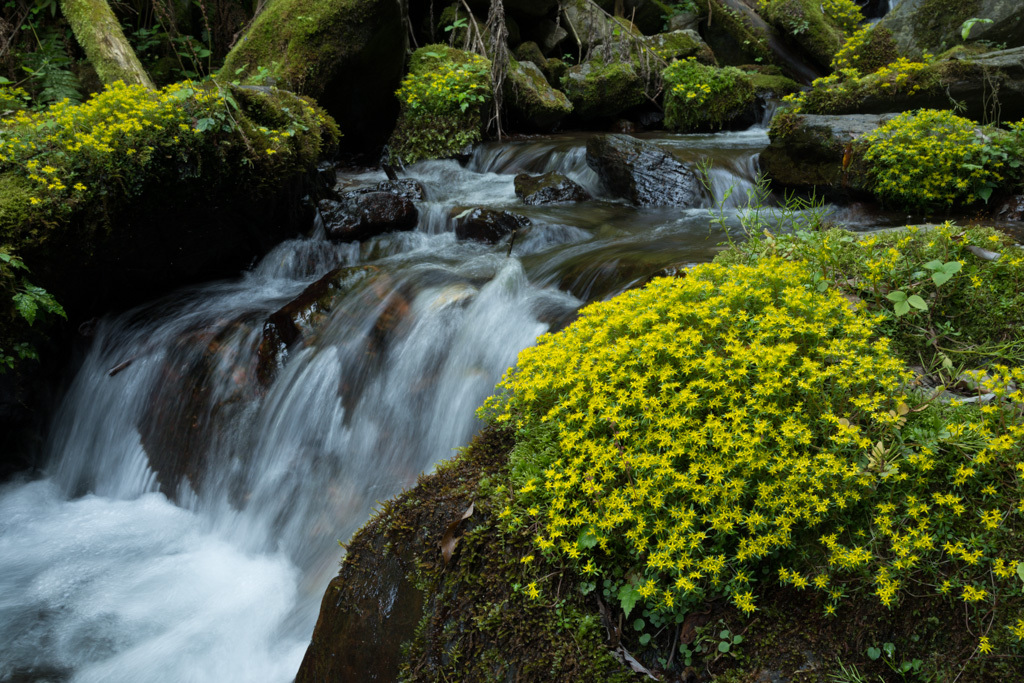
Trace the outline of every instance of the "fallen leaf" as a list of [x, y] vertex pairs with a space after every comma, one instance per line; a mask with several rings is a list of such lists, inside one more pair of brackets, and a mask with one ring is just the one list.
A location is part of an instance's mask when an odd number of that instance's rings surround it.
[[469, 506], [459, 518], [451, 522], [447, 527], [440, 542], [440, 546], [445, 565], [447, 565], [451, 558], [457, 544], [461, 537], [455, 535], [462, 522], [474, 514], [475, 502]]

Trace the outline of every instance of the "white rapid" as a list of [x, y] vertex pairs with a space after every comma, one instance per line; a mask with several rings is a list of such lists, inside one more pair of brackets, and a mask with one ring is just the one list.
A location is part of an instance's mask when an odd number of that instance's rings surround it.
[[[292, 680], [306, 647], [326, 583], [335, 572], [343, 543], [366, 521], [376, 503], [408, 487], [479, 430], [475, 410], [522, 349], [544, 332], [567, 322], [585, 300], [612, 295], [667, 266], [709, 259], [723, 234], [710, 232], [706, 210], [638, 209], [605, 198], [584, 160], [582, 136], [483, 146], [465, 169], [453, 161], [423, 163], [409, 170], [427, 189], [418, 230], [340, 246], [314, 235], [282, 244], [236, 281], [206, 284], [102, 322], [49, 430], [47, 477], [0, 486], [0, 681], [279, 682]], [[663, 138], [685, 158], [712, 157], [715, 193], [736, 184], [729, 206], [735, 211], [754, 181], [757, 153], [768, 141], [762, 128], [744, 133]], [[339, 265], [356, 268], [338, 273], [329, 314], [287, 352], [277, 372], [266, 372], [266, 325], [272, 314]], [[450, 215], [455, 206], [485, 206], [520, 211], [534, 222], [513, 248], [455, 241]], [[560, 170], [594, 192], [597, 200], [576, 205], [525, 207], [514, 197], [512, 178], [521, 171]], [[377, 182], [382, 174], [343, 178], [344, 183]]]

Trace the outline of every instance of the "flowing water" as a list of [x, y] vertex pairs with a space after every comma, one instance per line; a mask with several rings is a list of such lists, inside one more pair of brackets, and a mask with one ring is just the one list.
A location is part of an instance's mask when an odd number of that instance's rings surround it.
[[[711, 259], [725, 233], [710, 227], [707, 209], [635, 208], [607, 198], [585, 160], [583, 136], [483, 145], [464, 168], [453, 161], [425, 162], [408, 170], [426, 189], [418, 230], [347, 245], [329, 244], [317, 228], [310, 237], [283, 243], [236, 281], [207, 284], [103, 321], [49, 431], [47, 477], [0, 487], [0, 681], [288, 681], [294, 676], [310, 637], [324, 588], [337, 568], [341, 548], [379, 502], [408, 487], [479, 430], [475, 411], [513, 360], [540, 334], [565, 324], [585, 301], [610, 296], [664, 268]], [[764, 129], [745, 132], [659, 138], [685, 159], [712, 158], [711, 189], [734, 222], [754, 184], [757, 153], [768, 143]], [[261, 343], [267, 318], [337, 266], [353, 267], [340, 273], [331, 312], [288, 349], [278, 372], [261, 375]], [[450, 215], [455, 207], [488, 206], [527, 214], [533, 224], [511, 248], [455, 241]], [[557, 170], [585, 186], [597, 199], [575, 205], [524, 207], [512, 191], [515, 173]], [[340, 177], [342, 187], [378, 182], [382, 174]]]

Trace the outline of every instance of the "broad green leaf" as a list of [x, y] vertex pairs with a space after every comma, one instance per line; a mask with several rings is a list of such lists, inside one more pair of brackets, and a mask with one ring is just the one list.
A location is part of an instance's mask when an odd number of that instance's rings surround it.
[[636, 619], [633, 624], [634, 630], [638, 631], [642, 631], [646, 625], [644, 619]]
[[881, 655], [881, 649], [873, 647], [869, 647], [867, 651], [867, 654], [870, 660], [877, 660]]
[[587, 528], [581, 532], [578, 538], [579, 545], [584, 548], [593, 548], [598, 543], [598, 539], [591, 528]]
[[38, 308], [36, 301], [34, 297], [25, 293], [17, 293], [12, 298], [18, 312], [30, 325], [34, 324]]
[[986, 186], [977, 190], [976, 194], [987, 204], [993, 192], [993, 188], [990, 186]]
[[618, 593], [618, 599], [627, 619], [640, 596], [639, 592], [631, 585], [627, 583], [621, 587]]
[[910, 305], [922, 311], [927, 311], [928, 307], [924, 300], [920, 296], [916, 295], [912, 295], [907, 298], [906, 302]]
[[939, 260], [934, 260], [924, 264], [923, 267], [929, 270], [935, 271], [940, 269], [943, 267], [943, 263]]
[[900, 290], [895, 290], [890, 292], [886, 296], [888, 300], [895, 302], [901, 302], [906, 301], [907, 297], [906, 293]]
[[732, 640], [733, 644], [737, 645], [743, 642], [744, 638], [742, 635], [735, 635]]
[[650, 642], [651, 638], [651, 634], [646, 633], [639, 636], [639, 641], [641, 645], [646, 645]]
[[902, 316], [909, 312], [910, 306], [906, 300], [897, 301], [894, 307], [894, 310], [897, 316]]
[[718, 648], [719, 652], [723, 653], [727, 653], [730, 648], [730, 643], [723, 641], [719, 643]]

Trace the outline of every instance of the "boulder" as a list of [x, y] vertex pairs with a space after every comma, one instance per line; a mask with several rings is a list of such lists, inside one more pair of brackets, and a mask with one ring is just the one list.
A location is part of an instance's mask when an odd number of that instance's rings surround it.
[[615, 196], [624, 198], [637, 205], [665, 205], [687, 207], [694, 207], [703, 204], [704, 192], [699, 177], [690, 164], [685, 164], [656, 144], [625, 135], [606, 134], [593, 136], [587, 143], [586, 154], [587, 163], [598, 175], [605, 187]]
[[913, 74], [903, 83], [893, 83], [893, 78], [872, 74], [853, 81], [842, 81], [815, 88], [806, 94], [803, 110], [815, 114], [877, 114], [926, 108], [935, 109], [949, 109], [952, 101], [964, 103], [963, 115], [978, 121], [1015, 121], [1024, 118], [1024, 46], [976, 55], [954, 54], [947, 59], [929, 64], [924, 69]]
[[606, 64], [600, 61], [588, 61], [570, 68], [561, 80], [562, 89], [572, 104], [576, 115], [583, 119], [613, 118], [630, 108], [640, 104], [644, 101], [644, 80], [634, 67], [628, 63], [614, 61]]
[[894, 114], [872, 115], [796, 115], [785, 113], [774, 118], [770, 131], [771, 144], [760, 156], [761, 168], [771, 180], [774, 189], [790, 189], [805, 193], [816, 192], [820, 195], [846, 197], [867, 195], [866, 176], [860, 166], [853, 143], [860, 136], [877, 128], [895, 116]]
[[694, 57], [698, 61], [705, 64], [717, 64], [714, 54], [697, 32], [690, 30], [680, 30], [650, 36], [646, 36], [635, 41], [615, 41], [596, 46], [592, 51], [592, 57], [607, 62], [614, 60], [629, 60], [639, 67], [636, 63], [644, 59], [646, 51], [654, 60], [670, 62]]
[[282, 87], [313, 98], [338, 120], [344, 135], [342, 145], [360, 151], [373, 149], [385, 141], [399, 113], [394, 93], [400, 82], [405, 61], [405, 32], [400, 5], [390, 0], [273, 0], [257, 17], [226, 58], [221, 72], [227, 80], [271, 80]]
[[505, 100], [509, 107], [514, 118], [522, 122], [528, 127], [541, 130], [549, 130], [572, 111], [573, 106], [565, 94], [551, 87], [538, 66], [531, 62], [520, 62], [510, 60], [504, 87]]
[[833, 58], [845, 41], [845, 34], [830, 21], [823, 11], [819, 0], [769, 0], [763, 15], [784, 35], [788, 36], [819, 68], [828, 69]]
[[628, 20], [620, 17], [613, 17], [592, 3], [584, 0], [576, 0], [566, 4], [563, 8], [563, 17], [569, 28], [570, 34], [584, 51], [595, 46], [642, 36], [641, 32]]
[[458, 240], [471, 240], [493, 244], [498, 242], [503, 238], [519, 229], [529, 226], [531, 222], [526, 217], [510, 212], [484, 208], [473, 208], [469, 209], [457, 208], [453, 210], [456, 236]]
[[881, 21], [878, 26], [889, 30], [901, 53], [914, 58], [919, 57], [924, 51], [936, 53], [963, 42], [961, 29], [964, 22], [972, 18], [989, 19], [990, 23], [975, 22], [969, 33], [969, 41], [985, 40], [992, 44], [1004, 44], [1008, 47], [1024, 46], [1024, 6], [1017, 0], [975, 0], [969, 3], [958, 0], [902, 0]]
[[514, 180], [515, 192], [526, 205], [538, 205], [563, 202], [576, 202], [590, 199], [590, 195], [579, 185], [570, 179], [556, 172], [550, 172], [540, 176], [534, 176], [524, 173], [517, 175]]
[[319, 207], [328, 237], [335, 241], [361, 241], [387, 232], [412, 230], [416, 227], [418, 220], [418, 211], [415, 205], [409, 198], [390, 191], [375, 191], [367, 192], [358, 191], [345, 194], [340, 201], [326, 199], [319, 201]]
[[537, 43], [533, 41], [527, 41], [520, 44], [513, 53], [516, 60], [520, 62], [531, 62], [539, 67], [543, 67], [546, 63], [546, 59], [541, 49]]
[[568, 31], [561, 25], [549, 19], [543, 19], [533, 25], [532, 30], [526, 34], [538, 44], [543, 54], [548, 55], [553, 51], [558, 44], [568, 37]]

